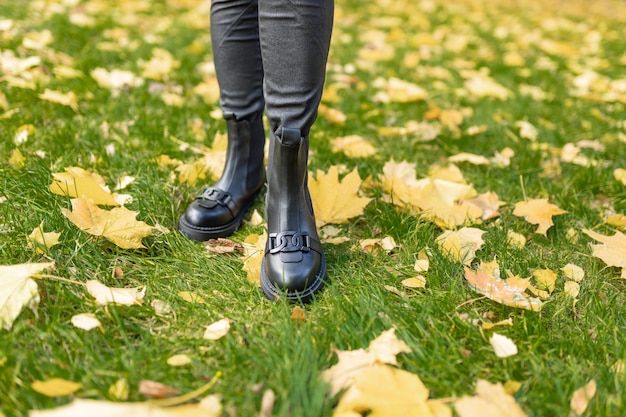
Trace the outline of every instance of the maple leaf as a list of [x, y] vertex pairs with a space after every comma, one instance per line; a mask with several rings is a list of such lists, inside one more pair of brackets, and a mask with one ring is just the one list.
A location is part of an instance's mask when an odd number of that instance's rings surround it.
[[341, 397], [334, 412], [333, 417], [359, 416], [365, 413], [372, 417], [452, 417], [452, 410], [438, 401], [428, 399], [429, 391], [418, 376], [403, 370], [384, 365], [378, 364], [362, 371], [355, 377], [354, 382]]
[[446, 231], [436, 238], [437, 243], [444, 254], [453, 261], [460, 262], [467, 265], [471, 264], [476, 255], [476, 251], [480, 249], [484, 243], [482, 236], [486, 231], [475, 228], [469, 228], [465, 227], [455, 231]]
[[548, 202], [548, 199], [530, 199], [532, 200], [523, 201], [516, 203], [513, 215], [521, 217], [524, 217], [527, 222], [538, 225], [536, 233], [546, 236], [547, 230], [555, 224], [552, 221], [552, 216], [563, 214], [567, 212]]
[[115, 288], [109, 287], [96, 280], [87, 280], [86, 285], [88, 293], [94, 297], [97, 304], [102, 305], [112, 304], [121, 305], [129, 305], [142, 304], [146, 291], [146, 286], [140, 289], [134, 288]]
[[141, 241], [144, 237], [149, 236], [152, 232], [154, 228], [141, 221], [136, 220], [137, 212], [131, 211], [123, 207], [116, 207], [109, 211], [101, 209], [95, 204], [93, 200], [82, 197], [71, 201], [73, 211], [63, 208], [61, 210], [64, 216], [82, 230], [92, 235], [104, 237], [116, 245], [124, 249], [145, 248]]
[[457, 400], [454, 405], [456, 411], [460, 417], [526, 417], [526, 414], [511, 395], [508, 394], [500, 383], [494, 384], [484, 380], [479, 380], [476, 385], [476, 397], [464, 396]]
[[59, 238], [62, 233], [52, 232], [44, 232], [43, 225], [44, 222], [42, 221], [39, 226], [34, 229], [28, 237], [29, 241], [28, 243], [29, 247], [35, 247], [38, 253], [44, 253], [43, 248], [49, 248], [59, 243]]
[[360, 349], [349, 351], [336, 351], [338, 358], [338, 363], [323, 372], [322, 377], [325, 381], [331, 385], [331, 395], [334, 395], [343, 389], [350, 386], [357, 375], [364, 370], [376, 364], [389, 364], [393, 365], [397, 364], [396, 356], [403, 352], [407, 353], [411, 351], [407, 344], [395, 336], [395, 329], [392, 328], [384, 332], [372, 341], [367, 349]]
[[592, 245], [593, 249], [592, 256], [596, 257], [605, 262], [608, 266], [612, 266], [622, 268], [621, 277], [622, 278], [626, 279], [626, 235], [618, 231], [612, 236], [606, 236], [584, 228], [583, 232], [593, 239], [602, 243], [602, 245]]
[[486, 263], [482, 261], [478, 270], [474, 271], [465, 266], [465, 277], [473, 289], [492, 300], [505, 305], [513, 307], [536, 311], [541, 310], [542, 302], [537, 298], [528, 296], [525, 292], [529, 284], [527, 280], [516, 280], [510, 279], [506, 281], [500, 277], [500, 268], [496, 261]]
[[73, 198], [84, 196], [92, 200], [99, 205], [107, 205], [116, 206], [120, 205], [105, 183], [104, 179], [96, 173], [91, 173], [79, 167], [66, 167], [64, 173], [52, 173], [53, 180], [49, 188], [52, 193]]
[[46, 269], [53, 267], [55, 263], [25, 263], [27, 264], [5, 265], [0, 265], [0, 325], [7, 330], [11, 329], [13, 323], [25, 306], [34, 312], [40, 300], [37, 284], [30, 277]]
[[358, 192], [362, 182], [357, 169], [356, 168], [339, 181], [338, 176], [338, 167], [334, 165], [329, 168], [328, 173], [318, 170], [315, 178], [310, 178], [308, 184], [316, 217], [316, 224], [318, 228], [330, 223], [345, 223], [351, 218], [363, 214], [363, 209], [372, 199], [358, 196]]

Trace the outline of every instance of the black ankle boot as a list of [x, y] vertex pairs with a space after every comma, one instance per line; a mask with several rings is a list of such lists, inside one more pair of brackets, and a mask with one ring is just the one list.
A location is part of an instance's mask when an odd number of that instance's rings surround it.
[[282, 296], [290, 300], [307, 302], [311, 300], [312, 296], [321, 289], [326, 278], [326, 266], [324, 253], [318, 236], [307, 182], [308, 138], [302, 137], [300, 130], [283, 128], [279, 135], [272, 133], [267, 176], [268, 182], [266, 205], [266, 216], [268, 227], [268, 238], [261, 270], [261, 287], [266, 297], [272, 300]]
[[254, 201], [264, 182], [264, 153], [265, 135], [261, 116], [252, 122], [246, 121], [237, 121], [234, 115], [227, 114], [228, 145], [224, 170], [220, 178], [213, 186], [205, 188], [199, 196], [187, 207], [186, 211], [179, 221], [179, 229], [191, 239], [202, 241], [231, 235], [239, 226], [245, 212]]

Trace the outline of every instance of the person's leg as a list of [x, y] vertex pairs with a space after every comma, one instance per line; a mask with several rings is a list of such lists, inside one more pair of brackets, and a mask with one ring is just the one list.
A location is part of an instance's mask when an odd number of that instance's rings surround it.
[[290, 299], [309, 300], [322, 286], [326, 277], [325, 257], [317, 234], [314, 215], [307, 184], [307, 170], [309, 133], [317, 115], [317, 110], [322, 93], [333, 20], [333, 0], [259, 0], [259, 15], [261, 48], [265, 78], [264, 82], [266, 109], [270, 125], [271, 142], [267, 173], [268, 190], [266, 201], [266, 215], [268, 227], [268, 240], [261, 270], [261, 284], [264, 294], [271, 299], [283, 295]]
[[225, 168], [219, 180], [210, 187], [205, 188], [202, 192], [189, 206], [179, 222], [179, 228], [192, 239], [203, 241], [232, 234], [239, 225], [246, 210], [253, 202], [264, 181], [263, 153], [265, 138], [262, 117], [264, 108], [263, 85], [263, 68], [260, 48], [258, 18], [258, 0], [213, 0], [211, 7], [211, 35], [216, 73], [220, 90], [220, 102], [227, 124], [228, 144]]

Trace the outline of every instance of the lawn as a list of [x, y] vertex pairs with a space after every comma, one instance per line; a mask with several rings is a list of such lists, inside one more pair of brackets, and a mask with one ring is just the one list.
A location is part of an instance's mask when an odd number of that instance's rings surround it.
[[[376, 405], [376, 391], [352, 409], [342, 393], [332, 391], [327, 371], [339, 362], [337, 352], [364, 349], [390, 328], [405, 346], [386, 360], [374, 359], [363, 368], [401, 370], [422, 381], [431, 399], [445, 410], [432, 415], [468, 416], [468, 407], [489, 416], [483, 399], [473, 397], [484, 380], [503, 393], [492, 401], [515, 416], [622, 416], [626, 414], [626, 279], [626, 123], [626, 3], [618, 0], [581, 1], [444, 0], [338, 0], [324, 99], [311, 136], [310, 179], [315, 184], [336, 169], [340, 180], [358, 174], [358, 191], [345, 183], [326, 183], [317, 194], [325, 244], [329, 282], [312, 303], [304, 305], [267, 301], [256, 284], [254, 242], [263, 238], [263, 198], [259, 197], [245, 223], [231, 238], [240, 252], [216, 254], [203, 243], [190, 241], [176, 230], [179, 216], [204, 185], [217, 178], [226, 125], [220, 118], [217, 86], [211, 62], [208, 0], [34, 1], [1, 2], [0, 8], [0, 324], [0, 416], [20, 416], [84, 399], [141, 404], [165, 396], [194, 405], [207, 396], [222, 409], [205, 415], [244, 416], [419, 415], [415, 391], [361, 378], [360, 382], [385, 391], [386, 403]], [[73, 175], [88, 182], [100, 177], [113, 192], [133, 197], [122, 206], [149, 228], [148, 236], [135, 237], [135, 248], [122, 246], [112, 236], [82, 229], [70, 216], [77, 197], [54, 191], [53, 181]], [[85, 284], [96, 281], [111, 288], [146, 290], [126, 305], [98, 301]], [[46, 269], [22, 278], [30, 298], [21, 302], [7, 289], [16, 276], [12, 265], [50, 263]], [[325, 205], [346, 199], [370, 198], [369, 203], [341, 223]], [[54, 378], [75, 383], [68, 391], [55, 394], [39, 387]], [[85, 313], [100, 323], [90, 330], [75, 326], [75, 316]], [[470, 279], [476, 275], [504, 286], [502, 295]], [[229, 323], [222, 334], [205, 338], [208, 325]], [[516, 348], [507, 356], [494, 345], [499, 336]], [[204, 387], [194, 398], [177, 398]], [[22, 311], [15, 318], [8, 313], [10, 306]], [[146, 380], [164, 384], [148, 390]], [[400, 412], [403, 403], [416, 414]], [[99, 204], [109, 214], [114, 205]]]

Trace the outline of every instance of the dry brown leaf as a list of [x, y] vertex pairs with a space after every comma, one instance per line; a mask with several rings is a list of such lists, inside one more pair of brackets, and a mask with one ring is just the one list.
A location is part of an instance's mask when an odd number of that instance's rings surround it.
[[0, 326], [7, 330], [11, 329], [13, 323], [20, 313], [25, 307], [30, 308], [34, 313], [40, 300], [37, 284], [31, 277], [46, 269], [54, 267], [54, 263], [25, 263], [27, 264], [5, 265], [0, 265]]
[[524, 217], [527, 222], [538, 225], [538, 227], [535, 233], [541, 234], [545, 236], [548, 229], [554, 224], [552, 221], [552, 217], [556, 215], [560, 215], [567, 212], [548, 202], [548, 199], [530, 199], [532, 200], [522, 201], [515, 204], [515, 208], [513, 214], [517, 216]]
[[291, 317], [292, 321], [305, 321], [307, 315], [306, 311], [299, 306], [296, 305], [292, 310]]
[[139, 384], [138, 390], [140, 394], [153, 398], [164, 398], [171, 397], [178, 394], [178, 390], [166, 385], [159, 382], [148, 380], [141, 380]]
[[205, 247], [208, 251], [220, 254], [233, 253], [235, 252], [240, 253], [244, 253], [244, 248], [241, 244], [225, 238], [218, 238], [216, 239], [211, 239], [205, 242]]
[[86, 285], [88, 293], [94, 297], [97, 304], [102, 305], [112, 304], [123, 305], [141, 305], [146, 292], [146, 288], [145, 286], [140, 289], [134, 288], [119, 288], [109, 287], [95, 280], [87, 280]]
[[331, 395], [335, 395], [343, 389], [348, 387], [352, 384], [355, 377], [364, 370], [379, 363], [397, 365], [396, 355], [403, 352], [408, 353], [411, 351], [407, 344], [395, 336], [395, 330], [393, 328], [384, 332], [378, 337], [372, 341], [367, 349], [361, 349], [349, 351], [336, 351], [338, 358], [338, 363], [323, 372], [322, 376], [325, 381], [331, 385]]
[[455, 409], [460, 417], [528, 417], [512, 396], [508, 394], [500, 383], [494, 384], [484, 380], [478, 380], [476, 387], [476, 396], [463, 396], [454, 403]]
[[504, 281], [500, 276], [500, 268], [496, 261], [487, 263], [481, 262], [478, 271], [473, 271], [465, 266], [465, 277], [468, 281], [474, 290], [497, 302], [508, 306], [536, 311], [542, 310], [542, 302], [537, 298], [529, 297], [525, 292], [529, 285], [528, 281], [519, 279], [515, 280], [511, 279]]
[[592, 245], [593, 251], [592, 256], [596, 257], [605, 262], [608, 266], [612, 266], [622, 268], [621, 274], [621, 278], [626, 279], [626, 235], [618, 231], [612, 236], [606, 236], [593, 231], [584, 228], [583, 232], [593, 239], [602, 243], [602, 245]]
[[100, 209], [93, 200], [83, 197], [71, 200], [72, 211], [62, 208], [61, 211], [70, 221], [82, 230], [92, 235], [104, 237], [121, 248], [126, 249], [132, 249], [145, 248], [142, 242], [143, 238], [152, 234], [154, 228], [142, 221], [135, 220], [138, 212], [128, 210], [124, 207], [116, 207], [109, 211]]
[[358, 194], [362, 181], [356, 168], [348, 174], [340, 181], [338, 177], [338, 167], [334, 165], [329, 168], [328, 173], [318, 170], [315, 178], [310, 178], [308, 184], [312, 199], [314, 211], [316, 215], [316, 224], [318, 228], [331, 223], [335, 224], [347, 222], [351, 218], [362, 215], [365, 207], [372, 199], [358, 196]]

